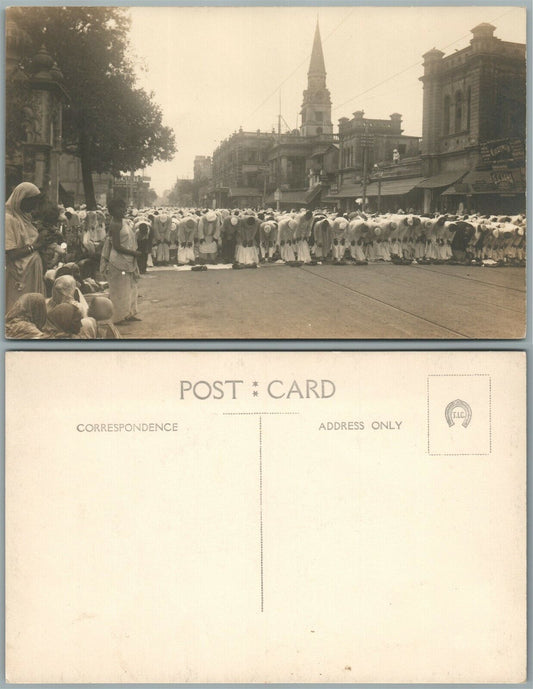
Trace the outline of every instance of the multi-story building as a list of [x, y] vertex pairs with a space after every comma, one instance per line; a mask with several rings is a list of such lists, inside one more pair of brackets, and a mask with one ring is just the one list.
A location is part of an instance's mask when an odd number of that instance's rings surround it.
[[495, 27], [486, 22], [474, 27], [469, 46], [446, 57], [441, 51], [433, 49], [424, 54], [424, 73], [421, 79], [424, 86], [422, 156], [424, 174], [428, 178], [424, 183], [424, 210], [462, 205], [470, 209], [491, 212], [512, 212], [525, 209], [525, 180], [526, 78], [525, 45], [501, 40], [494, 36]]
[[274, 140], [274, 133], [260, 132], [245, 132], [240, 128], [218, 146], [213, 155], [213, 189], [216, 207], [254, 207], [262, 204], [266, 193], [266, 188], [268, 165], [268, 154]]
[[212, 158], [209, 156], [197, 155], [194, 160], [193, 173], [193, 203], [200, 206], [208, 206], [212, 200], [212, 175], [213, 171], [212, 166]]
[[193, 176], [195, 180], [200, 180], [204, 179], [209, 180], [212, 178], [212, 159], [210, 156], [198, 155], [194, 158], [193, 172]]
[[[338, 190], [329, 197], [338, 200], [338, 205], [344, 209], [352, 209], [363, 194], [371, 201], [373, 196], [388, 196], [388, 204], [398, 207], [399, 197], [411, 192], [423, 178], [419, 164], [405, 163], [420, 155], [420, 137], [403, 135], [401, 114], [393, 113], [389, 119], [369, 119], [364, 117], [364, 111], [356, 111], [351, 120], [345, 117], [339, 119], [339, 149]], [[390, 176], [394, 178], [377, 186], [369, 185], [370, 177], [377, 166], [384, 168], [391, 162]]]
[[395, 112], [387, 119], [367, 119], [362, 110], [339, 120], [339, 133], [334, 135], [331, 117], [331, 98], [326, 83], [326, 71], [318, 24], [316, 28], [308, 73], [308, 84], [303, 96], [300, 128], [287, 133], [237, 132], [219, 146], [213, 157], [213, 179], [217, 205], [277, 205], [284, 208], [332, 203], [343, 209], [351, 209], [364, 203], [373, 210], [413, 209], [425, 212], [462, 208], [490, 212], [514, 212], [525, 209], [525, 152], [526, 82], [525, 45], [500, 40], [494, 36], [495, 26], [483, 23], [473, 29], [469, 46], [446, 57], [434, 48], [424, 55], [423, 137], [404, 135], [402, 128], [402, 116]]

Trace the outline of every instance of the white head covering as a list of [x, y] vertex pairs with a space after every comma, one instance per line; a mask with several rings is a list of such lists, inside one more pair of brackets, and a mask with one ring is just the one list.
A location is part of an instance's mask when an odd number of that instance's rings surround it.
[[23, 182], [14, 189], [6, 203], [6, 210], [10, 211], [15, 217], [19, 217], [24, 220], [31, 220], [30, 214], [24, 213], [20, 207], [22, 201], [26, 198], [36, 197], [40, 195], [40, 191], [37, 186], [29, 182]]
[[25, 244], [33, 242], [37, 238], [38, 233], [32, 222], [31, 214], [23, 212], [20, 205], [25, 198], [31, 198], [40, 195], [40, 191], [37, 186], [29, 182], [23, 182], [15, 188], [6, 203], [6, 211], [16, 223], [17, 230], [23, 238]]

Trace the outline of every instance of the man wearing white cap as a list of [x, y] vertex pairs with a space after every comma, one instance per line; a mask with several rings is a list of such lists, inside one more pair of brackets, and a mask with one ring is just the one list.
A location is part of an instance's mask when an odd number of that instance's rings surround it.
[[198, 227], [198, 237], [200, 241], [199, 248], [199, 257], [201, 262], [214, 264], [217, 260], [218, 240], [220, 237], [220, 220], [216, 212], [212, 210], [201, 216]]
[[246, 215], [239, 219], [237, 235], [237, 239], [236, 262], [243, 265], [252, 266], [256, 266], [259, 261], [259, 256], [256, 244], [256, 239], [259, 227], [259, 219], [254, 215]]
[[273, 219], [262, 222], [259, 229], [260, 247], [261, 260], [264, 261], [272, 259], [276, 250], [276, 245], [277, 225]]
[[285, 215], [279, 219], [278, 228], [278, 241], [280, 249], [280, 256], [283, 261], [288, 262], [293, 262], [295, 258], [294, 250], [293, 246], [294, 234], [298, 223], [289, 215]]
[[239, 224], [239, 213], [236, 212], [224, 219], [221, 231], [221, 259], [223, 263], [228, 264], [233, 263], [235, 259], [236, 245], [236, 237]]
[[340, 216], [335, 218], [331, 226], [332, 232], [332, 254], [334, 262], [338, 263], [342, 261], [344, 257], [346, 247], [345, 244], [345, 232], [349, 223], [346, 218]]
[[331, 233], [330, 220], [323, 214], [319, 214], [313, 220], [312, 230], [314, 241], [314, 254], [316, 259], [326, 259], [329, 255], [331, 248]]
[[168, 265], [169, 259], [170, 233], [172, 225], [172, 219], [167, 214], [163, 213], [158, 215], [154, 216], [154, 222], [153, 226], [154, 232], [154, 243], [156, 246], [156, 264], [161, 265]]
[[187, 215], [180, 220], [178, 224], [178, 243], [177, 260], [179, 265], [195, 264], [195, 260], [194, 245], [197, 233], [198, 216], [194, 215]]
[[313, 219], [313, 213], [309, 210], [305, 210], [296, 216], [297, 227], [295, 233], [296, 246], [297, 260], [306, 263], [311, 263], [311, 256], [309, 246], [309, 239], [311, 235], [311, 231]]

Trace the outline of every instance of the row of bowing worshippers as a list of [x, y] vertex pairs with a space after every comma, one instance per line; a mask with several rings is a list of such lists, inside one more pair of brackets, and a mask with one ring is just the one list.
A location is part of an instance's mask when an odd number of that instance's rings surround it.
[[135, 213], [130, 219], [134, 225], [140, 256], [138, 260], [141, 274], [151, 265], [213, 263], [217, 262], [252, 265], [268, 261], [311, 263], [324, 261], [364, 263], [382, 261], [409, 263], [418, 262], [454, 262], [461, 263], [482, 262], [486, 265], [524, 265], [526, 216], [439, 215], [432, 217], [410, 214], [389, 214], [369, 215], [359, 212], [346, 214], [304, 210], [279, 213], [269, 210], [259, 212], [221, 209], [203, 212], [186, 209], [164, 209], [160, 212]]

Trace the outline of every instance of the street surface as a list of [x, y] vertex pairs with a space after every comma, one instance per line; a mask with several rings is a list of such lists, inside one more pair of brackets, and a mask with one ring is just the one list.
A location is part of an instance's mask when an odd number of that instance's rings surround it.
[[446, 265], [399, 265], [379, 263], [365, 266], [306, 265], [299, 267], [271, 264], [255, 269], [232, 270], [211, 268], [203, 272], [180, 271], [173, 267], [150, 269], [139, 283], [139, 322], [119, 327], [125, 339], [276, 339], [375, 339], [432, 338], [441, 339], [482, 338], [486, 339], [519, 338], [525, 336], [525, 269]]

